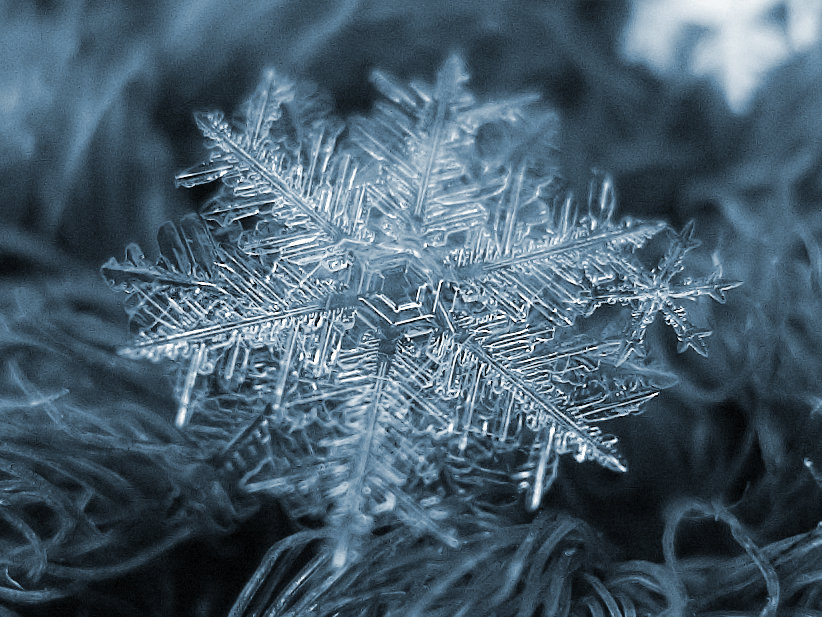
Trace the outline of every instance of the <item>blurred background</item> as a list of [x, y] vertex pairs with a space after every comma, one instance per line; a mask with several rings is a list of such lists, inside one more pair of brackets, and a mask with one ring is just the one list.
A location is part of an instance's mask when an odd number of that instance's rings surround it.
[[[119, 388], [87, 374], [101, 369], [89, 361], [89, 346], [109, 353], [128, 337], [120, 301], [99, 280], [98, 265], [133, 241], [151, 251], [158, 226], [197, 208], [209, 190], [174, 190], [174, 173], [199, 161], [204, 151], [191, 114], [198, 109], [235, 109], [267, 66], [316, 83], [331, 94], [341, 115], [367, 111], [375, 97], [367, 76], [376, 67], [405, 78], [431, 78], [443, 59], [456, 50], [466, 59], [477, 95], [537, 91], [560, 111], [563, 171], [573, 186], [585, 186], [590, 167], [606, 169], [615, 177], [621, 214], [666, 219], [678, 227], [694, 218], [706, 269], [721, 262], [725, 277], [745, 282], [723, 306], [711, 307], [714, 332], [707, 361], [690, 353], [669, 358], [682, 382], [658, 398], [645, 414], [613, 425], [632, 470], [623, 476], [566, 461], [549, 505], [567, 510], [599, 529], [625, 559], [661, 560], [661, 534], [670, 504], [687, 495], [728, 505], [759, 542], [771, 542], [812, 528], [822, 517], [822, 125], [822, 0], [569, 0], [564, 2], [510, 1], [260, 0], [30, 1], [0, 0], [0, 313], [4, 332], [33, 332], [60, 347], [31, 365], [27, 379], [60, 389], [100, 388], [115, 414], [125, 395], [163, 413], [171, 413], [170, 388], [157, 368], [140, 369], [119, 360], [101, 361], [109, 373], [130, 376]], [[273, 505], [239, 521], [230, 531], [186, 542], [169, 558], [116, 583], [137, 599], [105, 608], [111, 615], [165, 601], [153, 614], [222, 614], [277, 531], [269, 522], [280, 517]], [[683, 524], [677, 542], [684, 554], [740, 552], [720, 524]]]

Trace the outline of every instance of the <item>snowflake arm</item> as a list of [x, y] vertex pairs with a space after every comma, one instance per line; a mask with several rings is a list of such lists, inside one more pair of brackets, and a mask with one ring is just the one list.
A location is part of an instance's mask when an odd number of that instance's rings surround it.
[[[502, 243], [502, 251], [497, 251], [493, 244], [478, 250], [457, 253], [455, 280], [476, 281], [479, 287], [478, 292], [504, 309], [513, 320], [521, 321], [534, 309], [561, 327], [570, 326], [577, 317], [590, 315], [603, 301], [593, 293], [594, 286], [612, 285], [633, 275], [639, 267], [631, 253], [668, 227], [662, 222], [637, 223], [633, 221], [612, 222], [613, 198], [603, 196], [592, 190], [589, 200], [589, 215], [579, 218], [576, 202], [572, 196], [560, 195], [552, 207], [544, 208], [556, 214], [554, 224], [546, 226], [538, 240], [529, 239], [534, 229], [523, 223], [519, 225], [517, 242], [507, 240]], [[610, 192], [607, 179], [604, 183], [592, 182], [592, 189], [598, 188], [603, 192]], [[613, 294], [607, 300], [618, 301], [618, 297]], [[505, 238], [515, 234], [506, 230]], [[512, 221], [509, 228], [517, 227]]]
[[[332, 505], [325, 521], [334, 530], [333, 562], [340, 567], [357, 554], [358, 539], [375, 527], [393, 518], [401, 520], [410, 528], [439, 537], [445, 543], [453, 545], [458, 541], [443, 521], [444, 513], [437, 506], [438, 500], [416, 500], [413, 493], [418, 483], [429, 484], [439, 473], [427, 456], [435, 438], [428, 415], [434, 404], [420, 405], [420, 398], [409, 390], [403, 380], [408, 374], [395, 371], [395, 364], [408, 364], [408, 342], [368, 339], [354, 349], [341, 350], [338, 361], [338, 371], [326, 381], [290, 394], [280, 414], [270, 405], [265, 415], [255, 420], [239, 437], [257, 450], [264, 449], [263, 460], [245, 474], [243, 483], [250, 492], [263, 491], [295, 504], [294, 511], [309, 514], [323, 513]], [[295, 417], [313, 406], [312, 418], [304, 428], [295, 431]], [[238, 451], [236, 440], [227, 446], [224, 455]], [[322, 437], [313, 441], [305, 437], [310, 432]], [[322, 390], [322, 396], [315, 395], [317, 386]], [[275, 383], [283, 384], [280, 372]], [[437, 417], [446, 413], [438, 409]]]
[[121, 263], [111, 260], [102, 267], [103, 275], [115, 288], [131, 295], [133, 302], [130, 310], [133, 323], [139, 330], [136, 342], [120, 351], [129, 357], [156, 360], [162, 358], [187, 359], [189, 363], [178, 389], [180, 403], [176, 423], [181, 426], [187, 423], [193, 387], [198, 375], [218, 372], [229, 382], [248, 366], [248, 353], [251, 349], [279, 345], [286, 327], [293, 323], [331, 310], [331, 300], [339, 297], [328, 282], [310, 280], [300, 268], [283, 260], [265, 263], [238, 251], [233, 251], [215, 242], [209, 232], [195, 216], [184, 218], [179, 228], [168, 224], [157, 234], [162, 256], [157, 264], [150, 263], [136, 245], [129, 247], [125, 261]]
[[533, 101], [533, 97], [522, 97], [485, 106], [479, 105], [465, 87], [467, 73], [460, 59], [452, 57], [443, 66], [434, 85], [415, 82], [407, 89], [383, 72], [374, 73], [373, 82], [384, 98], [370, 117], [355, 119], [352, 129], [352, 143], [380, 179], [369, 188], [378, 236], [386, 235], [393, 243], [411, 243], [424, 247], [446, 246], [449, 236], [467, 232], [484, 224], [488, 215], [486, 200], [504, 189], [504, 173], [478, 175], [472, 164], [476, 133], [483, 121], [517, 115]]
[[311, 261], [306, 252], [317, 259], [333, 259], [336, 245], [343, 239], [356, 240], [365, 232], [362, 188], [356, 182], [357, 169], [348, 156], [334, 156], [342, 124], [330, 117], [328, 103], [311, 89], [301, 88], [270, 70], [235, 123], [227, 121], [221, 112], [200, 112], [194, 117], [211, 148], [211, 155], [206, 162], [177, 176], [177, 185], [190, 187], [220, 179], [227, 188], [208, 204], [202, 215], [225, 228], [240, 220], [259, 218], [259, 227], [238, 237], [239, 246], [252, 252], [280, 253], [296, 261]]

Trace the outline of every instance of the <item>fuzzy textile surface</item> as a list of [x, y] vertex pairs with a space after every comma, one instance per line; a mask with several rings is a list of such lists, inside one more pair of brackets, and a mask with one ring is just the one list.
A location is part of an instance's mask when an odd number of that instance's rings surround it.
[[152, 248], [157, 227], [195, 209], [207, 192], [173, 190], [173, 175], [203, 154], [191, 112], [205, 108], [234, 109], [268, 66], [323, 85], [342, 115], [368, 110], [374, 97], [366, 76], [377, 66], [405, 80], [418, 76], [430, 80], [443, 59], [456, 50], [466, 59], [478, 95], [538, 91], [560, 111], [563, 170], [571, 185], [583, 185], [592, 166], [608, 170], [615, 178], [621, 213], [683, 225], [693, 218], [705, 257], [722, 264], [724, 276], [745, 283], [712, 311], [708, 359], [689, 353], [667, 359], [681, 382], [654, 400], [643, 416], [612, 424], [632, 469], [625, 475], [562, 461], [559, 478], [538, 514], [511, 514], [504, 527], [467, 514], [453, 523], [467, 540], [458, 551], [391, 532], [369, 539], [365, 559], [311, 598], [291, 598], [326, 615], [787, 615], [822, 615], [822, 413], [822, 46], [812, 45], [769, 73], [744, 114], [733, 113], [712, 83], [674, 75], [662, 78], [621, 58], [618, 44], [629, 13], [627, 3], [575, 0], [550, 7], [540, 2], [372, 2], [246, 2], [239, 11], [218, 0], [129, 2], [0, 2], [0, 484], [0, 617], [33, 615], [188, 616], [255, 615], [292, 609], [272, 599], [310, 561], [323, 532], [308, 526], [298, 530], [276, 503], [236, 494], [194, 440], [173, 426], [174, 402], [167, 367], [128, 360], [115, 354], [129, 335], [121, 305], [99, 276], [99, 264], [132, 241]]

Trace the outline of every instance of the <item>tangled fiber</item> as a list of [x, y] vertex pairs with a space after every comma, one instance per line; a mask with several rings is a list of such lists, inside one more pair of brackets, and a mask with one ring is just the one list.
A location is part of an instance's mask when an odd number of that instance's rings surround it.
[[4, 256], [38, 275], [25, 282], [3, 280], [0, 286], [0, 409], [0, 488], [0, 569], [0, 601], [22, 607], [41, 604], [87, 592], [90, 584], [119, 577], [154, 561], [185, 540], [228, 533], [250, 514], [253, 503], [233, 498], [226, 484], [206, 457], [208, 449], [179, 433], [161, 413], [165, 396], [157, 393], [152, 380], [162, 378], [119, 358], [113, 350], [121, 336], [121, 325], [111, 320], [120, 308], [110, 301], [104, 285], [79, 269], [68, 278], [45, 273], [59, 260], [61, 269], [70, 267], [71, 259], [57, 260], [55, 251], [44, 250], [33, 256], [13, 252], [17, 244], [32, 248], [18, 236], [18, 243], [4, 242]]
[[[0, 416], [0, 615], [227, 615], [260, 615], [270, 608], [298, 611], [309, 604], [325, 615], [658, 615], [822, 615], [822, 553], [818, 523], [822, 509], [822, 356], [819, 352], [822, 267], [821, 48], [810, 49], [770, 75], [745, 116], [734, 116], [707, 82], [658, 78], [621, 60], [616, 49], [627, 3], [577, 0], [552, 7], [538, 2], [420, 2], [406, 10], [385, 2], [249, 2], [240, 12], [219, 1], [129, 3], [60, 0], [27, 4], [0, 2], [2, 49], [0, 112]], [[490, 521], [466, 514], [458, 521], [467, 541], [456, 551], [386, 530], [372, 539], [367, 559], [324, 586], [292, 585], [323, 570], [311, 521], [278, 545], [287, 528], [276, 506], [235, 496], [209, 461], [220, 440], [216, 433], [183, 434], [171, 427], [173, 404], [163, 368], [126, 361], [114, 352], [127, 336], [121, 309], [95, 273], [101, 260], [133, 240], [149, 246], [159, 224], [187, 212], [202, 196], [173, 191], [171, 177], [200, 152], [190, 113], [200, 107], [233, 108], [267, 64], [324, 85], [345, 113], [371, 104], [365, 76], [376, 65], [405, 78], [430, 75], [452, 49], [463, 50], [479, 91], [541, 90], [564, 117], [559, 140], [567, 170], [583, 172], [594, 164], [614, 174], [622, 211], [682, 224], [691, 218], [728, 277], [746, 282], [714, 315], [709, 359], [670, 356], [681, 383], [642, 417], [614, 426], [633, 469], [620, 478], [591, 468], [565, 466], [546, 507], [533, 521], [506, 511]]]
[[[666, 563], [618, 559], [615, 549], [583, 521], [555, 511], [545, 511], [529, 522], [499, 527], [499, 520], [483, 521], [474, 516], [465, 516], [464, 544], [456, 550], [413, 539], [396, 529], [370, 540], [367, 561], [353, 564], [341, 572], [326, 570], [329, 555], [304, 556], [324, 532], [302, 531], [273, 546], [231, 611], [231, 617], [262, 614], [293, 615], [396, 615], [423, 616], [486, 615], [490, 616], [583, 615], [616, 617], [631, 615], [728, 614], [732, 607], [746, 606], [749, 610], [736, 613], [769, 616], [780, 614], [818, 615], [822, 574], [822, 527], [759, 548], [737, 518], [722, 506], [698, 500], [679, 501], [669, 512], [664, 539]], [[712, 517], [725, 523], [745, 554], [732, 558], [677, 558], [674, 536], [681, 520], [690, 517]]]

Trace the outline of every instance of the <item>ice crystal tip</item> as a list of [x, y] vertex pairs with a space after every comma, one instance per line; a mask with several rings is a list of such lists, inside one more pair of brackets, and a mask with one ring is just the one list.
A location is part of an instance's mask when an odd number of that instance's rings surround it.
[[[716, 272], [700, 279], [687, 272], [686, 255], [697, 246], [691, 224], [677, 235], [664, 223], [617, 218], [613, 180], [596, 171], [582, 208], [558, 176], [554, 144], [545, 137], [556, 116], [531, 95], [483, 102], [470, 94], [464, 64], [453, 56], [430, 83], [419, 81], [406, 86], [380, 71], [373, 78], [382, 97], [369, 116], [350, 119], [347, 132], [320, 95], [271, 71], [235, 117], [207, 111], [195, 117], [210, 150], [206, 161], [176, 177], [182, 187], [221, 180], [221, 188], [200, 212], [159, 230], [160, 260], [148, 261], [138, 247], [129, 247], [125, 261], [107, 261], [102, 272], [114, 287], [131, 295], [130, 311], [136, 334], [128, 356], [179, 363], [177, 424], [233, 413], [255, 418], [229, 440], [219, 459], [246, 491], [265, 491], [289, 503], [294, 514], [324, 517], [339, 540], [332, 559], [339, 566], [356, 550], [356, 538], [392, 520], [456, 543], [447, 521], [447, 486], [459, 487], [467, 475], [507, 476], [526, 493], [526, 507], [535, 510], [557, 473], [558, 456], [565, 454], [621, 472], [627, 469], [613, 438], [602, 434], [599, 423], [637, 412], [672, 379], [651, 363], [645, 338], [657, 314], [675, 331], [681, 348], [705, 353], [708, 331], [692, 322], [686, 302], [706, 295], [720, 301], [734, 285]], [[474, 481], [456, 493], [478, 499]]]

